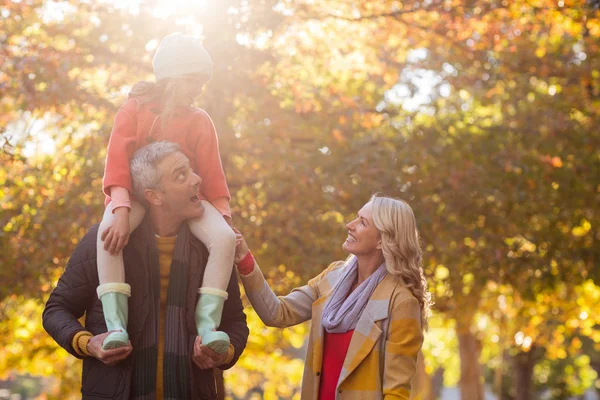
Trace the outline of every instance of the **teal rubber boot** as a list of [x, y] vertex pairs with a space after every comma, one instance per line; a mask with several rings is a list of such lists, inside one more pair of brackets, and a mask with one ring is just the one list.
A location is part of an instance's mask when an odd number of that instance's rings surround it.
[[127, 346], [129, 341], [129, 336], [126, 329], [128, 320], [128, 299], [129, 295], [123, 292], [128, 290], [108, 291], [111, 289], [102, 287], [108, 285], [126, 285], [127, 290], [130, 287], [126, 284], [112, 284], [101, 285], [97, 291], [103, 293], [99, 296], [102, 303], [103, 312], [108, 331], [114, 330], [117, 331], [109, 334], [105, 339], [102, 346], [103, 351]]
[[198, 334], [202, 339], [202, 344], [208, 347], [219, 354], [225, 354], [228, 350], [230, 342], [229, 336], [224, 332], [216, 330], [220, 325], [223, 308], [226, 297], [223, 296], [204, 292], [201, 288], [201, 293], [196, 307], [195, 318]]

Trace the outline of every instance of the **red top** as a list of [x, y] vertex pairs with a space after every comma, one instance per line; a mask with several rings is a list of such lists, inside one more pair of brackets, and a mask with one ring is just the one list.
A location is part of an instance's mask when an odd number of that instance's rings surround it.
[[202, 179], [201, 191], [206, 200], [214, 204], [222, 214], [230, 216], [229, 204], [230, 196], [220, 157], [217, 136], [213, 123], [209, 116], [204, 110], [193, 107], [182, 107], [176, 111], [164, 133], [161, 129], [161, 120], [156, 118], [159, 114], [158, 103], [148, 103], [142, 104], [142, 98], [129, 98], [120, 108], [116, 115], [112, 132], [109, 140], [103, 184], [104, 193], [110, 196], [110, 186], [116, 186], [126, 188], [131, 193], [132, 189], [129, 162], [134, 152], [152, 141], [166, 140], [179, 144], [183, 153], [189, 158], [193, 169]]
[[324, 332], [323, 355], [322, 371], [321, 375], [319, 393], [319, 400], [335, 400], [336, 390], [337, 385], [354, 330], [343, 333], [332, 333]]

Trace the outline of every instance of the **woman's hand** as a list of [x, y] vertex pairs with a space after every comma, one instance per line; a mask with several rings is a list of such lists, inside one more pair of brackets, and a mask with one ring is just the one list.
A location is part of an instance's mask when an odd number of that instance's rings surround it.
[[237, 228], [233, 227], [232, 228], [236, 234], [236, 249], [235, 253], [234, 262], [236, 265], [244, 259], [248, 253], [249, 249], [247, 244], [243, 236]]
[[129, 217], [129, 209], [126, 207], [118, 207], [114, 212], [115, 218], [112, 225], [103, 232], [101, 238], [104, 242], [104, 249], [110, 254], [114, 256], [118, 254], [127, 245], [130, 234]]

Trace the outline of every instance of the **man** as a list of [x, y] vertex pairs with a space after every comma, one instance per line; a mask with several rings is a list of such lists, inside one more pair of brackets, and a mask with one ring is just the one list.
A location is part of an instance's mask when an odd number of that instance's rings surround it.
[[[235, 274], [230, 279], [220, 330], [229, 335], [231, 343], [228, 353], [219, 355], [203, 345], [196, 332], [195, 307], [207, 257], [207, 249], [189, 231], [186, 220], [203, 216], [203, 207], [198, 197], [201, 180], [191, 169], [189, 161], [176, 144], [162, 141], [153, 143], [137, 151], [131, 162], [131, 172], [135, 194], [145, 205], [148, 210], [145, 219], [132, 235], [123, 253], [126, 273], [126, 282], [131, 285], [129, 328], [130, 346], [102, 351], [102, 343], [108, 334], [100, 301], [95, 294], [98, 281], [96, 262], [96, 249], [97, 225], [88, 231], [73, 253], [66, 269], [48, 300], [42, 317], [44, 328], [68, 352], [83, 360], [82, 389], [83, 399], [159, 399], [213, 399], [217, 396], [212, 368], [228, 369], [235, 364], [245, 347], [249, 331], [247, 327]], [[85, 314], [85, 329], [77, 320]]]

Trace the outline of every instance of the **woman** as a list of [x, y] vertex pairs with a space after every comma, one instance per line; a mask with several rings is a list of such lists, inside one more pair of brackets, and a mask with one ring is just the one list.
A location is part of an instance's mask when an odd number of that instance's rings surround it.
[[357, 218], [348, 224], [348, 237], [341, 247], [352, 255], [345, 261], [335, 262], [305, 286], [294, 289], [289, 295], [277, 297], [270, 288], [240, 233], [237, 234], [236, 264], [249, 299], [259, 316], [266, 325], [283, 328], [312, 320], [301, 394], [302, 399], [410, 399], [411, 379], [416, 369], [417, 355], [421, 347], [431, 301], [421, 264], [422, 256], [414, 214], [406, 202], [390, 198], [374, 196], [358, 213]]

